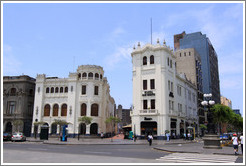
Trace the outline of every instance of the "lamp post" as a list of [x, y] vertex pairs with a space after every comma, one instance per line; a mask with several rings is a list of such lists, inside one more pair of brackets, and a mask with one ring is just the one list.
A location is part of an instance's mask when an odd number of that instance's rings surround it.
[[210, 111], [210, 107], [216, 103], [212, 100], [212, 95], [211, 93], [209, 94], [204, 94], [204, 101], [201, 102], [201, 103], [203, 106], [208, 108], [208, 117], [210, 117], [206, 120], [208, 121], [207, 128], [208, 132], [203, 138], [204, 144], [203, 148], [217, 149], [221, 149], [222, 147], [220, 145], [220, 139], [218, 135], [216, 134], [213, 126], [212, 117], [212, 112]]

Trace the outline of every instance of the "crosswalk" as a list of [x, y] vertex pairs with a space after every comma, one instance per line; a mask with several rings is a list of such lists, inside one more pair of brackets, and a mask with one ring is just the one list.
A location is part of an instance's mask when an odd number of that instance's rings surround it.
[[237, 156], [227, 155], [222, 155], [204, 154], [186, 153], [173, 153], [169, 155], [166, 155], [166, 156], [156, 159], [156, 160], [167, 163], [235, 163]]

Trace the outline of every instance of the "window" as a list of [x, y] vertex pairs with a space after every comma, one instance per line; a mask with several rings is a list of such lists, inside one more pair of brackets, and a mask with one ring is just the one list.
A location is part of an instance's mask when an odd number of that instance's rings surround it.
[[69, 92], [68, 91], [68, 87], [65, 87], [65, 93]]
[[186, 52], [184, 52], [184, 56], [186, 56]]
[[173, 82], [171, 82], [171, 92], [173, 92]]
[[50, 105], [48, 104], [46, 104], [44, 108], [44, 116], [50, 116]]
[[155, 89], [155, 79], [151, 79], [150, 81], [151, 87], [151, 89]]
[[9, 101], [8, 104], [8, 114], [14, 114], [15, 113], [16, 103], [15, 101]]
[[81, 106], [81, 116], [86, 116], [87, 106], [84, 102]]
[[143, 65], [147, 65], [147, 57], [145, 55], [143, 58]]
[[182, 89], [180, 85], [177, 85], [177, 92], [180, 97], [182, 94]]
[[67, 104], [63, 104], [61, 110], [61, 116], [67, 116]]
[[191, 55], [190, 51], [189, 53], [189, 57]]
[[170, 60], [170, 68], [172, 68], [172, 60]]
[[168, 88], [169, 92], [171, 89], [170, 85], [170, 81], [168, 81]]
[[54, 93], [54, 87], [51, 88], [51, 93]]
[[63, 93], [63, 87], [60, 87], [60, 93]]
[[15, 96], [16, 94], [16, 88], [11, 88], [10, 92], [10, 96]]
[[169, 56], [167, 59], [167, 64], [169, 67]]
[[89, 80], [90, 79], [93, 79], [93, 73], [90, 72], [88, 75]]
[[147, 90], [147, 80], [143, 80], [143, 90]]
[[57, 86], [55, 89], [55, 93], [58, 93], [59, 92], [59, 88]]
[[147, 109], [148, 105], [147, 107], [147, 100], [143, 100], [143, 109]]
[[91, 107], [91, 116], [98, 116], [98, 104], [92, 104]]
[[82, 85], [82, 95], [85, 95], [86, 93], [86, 85]]
[[73, 92], [73, 86], [71, 86], [71, 92]]
[[152, 99], [151, 102], [151, 109], [155, 109], [155, 99]]
[[181, 112], [182, 112], [182, 104], [178, 103], [178, 111]]
[[150, 57], [150, 64], [154, 64], [154, 56], [152, 54]]
[[58, 104], [55, 104], [53, 107], [53, 116], [58, 116], [58, 111], [59, 107]]
[[180, 56], [181, 58], [181, 54], [180, 52]]
[[95, 79], [98, 80], [99, 80], [99, 74], [97, 72], [95, 75]]
[[191, 102], [191, 91], [189, 89], [188, 94], [188, 98]]
[[102, 74], [100, 74], [100, 79], [102, 79]]
[[84, 72], [82, 75], [82, 77], [84, 80], [87, 76], [87, 73]]
[[98, 86], [94, 86], [94, 95], [98, 95]]
[[78, 79], [81, 79], [81, 73], [78, 74]]
[[46, 93], [49, 93], [49, 87], [46, 88]]

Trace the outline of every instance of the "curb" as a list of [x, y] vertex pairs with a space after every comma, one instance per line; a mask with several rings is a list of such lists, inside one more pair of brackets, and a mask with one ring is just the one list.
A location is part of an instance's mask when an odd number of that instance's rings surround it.
[[167, 152], [172, 153], [193, 153], [200, 154], [200, 152], [195, 152], [181, 151], [175, 151], [167, 150], [159, 148], [152, 148], [154, 149]]

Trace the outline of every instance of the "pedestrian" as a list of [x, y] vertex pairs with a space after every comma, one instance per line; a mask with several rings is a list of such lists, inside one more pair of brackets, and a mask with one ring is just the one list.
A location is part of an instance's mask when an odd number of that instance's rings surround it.
[[134, 142], [136, 142], [137, 137], [135, 133], [134, 136]]
[[188, 133], [188, 140], [191, 140], [191, 135], [192, 134]]
[[242, 154], [243, 154], [243, 132], [240, 137], [241, 150]]
[[168, 142], [169, 140], [169, 133], [166, 133], [167, 139]]
[[153, 137], [150, 133], [148, 136], [148, 137], [149, 146], [153, 145], [152, 144]]
[[233, 144], [235, 155], [238, 155], [238, 138], [236, 133], [234, 133], [232, 139], [231, 140]]
[[184, 138], [186, 141], [186, 133], [184, 133]]
[[101, 139], [103, 139], [104, 135], [102, 131], [100, 137], [101, 135]]

